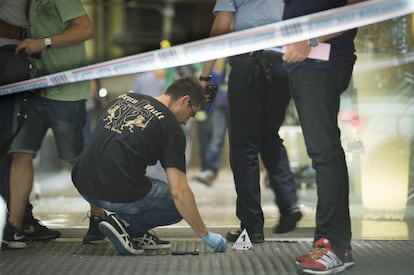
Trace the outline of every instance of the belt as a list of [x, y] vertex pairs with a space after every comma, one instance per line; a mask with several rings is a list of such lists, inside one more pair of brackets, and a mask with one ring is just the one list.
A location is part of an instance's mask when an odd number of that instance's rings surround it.
[[257, 50], [259, 51], [255, 51], [242, 54], [238, 55], [232, 56], [232, 58], [253, 58], [261, 55], [266, 51], [262, 50]]

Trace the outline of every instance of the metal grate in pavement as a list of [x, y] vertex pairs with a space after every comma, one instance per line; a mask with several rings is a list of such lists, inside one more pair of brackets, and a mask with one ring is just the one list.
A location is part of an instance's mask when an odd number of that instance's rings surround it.
[[[29, 243], [29, 248], [21, 250], [9, 250], [0, 252], [0, 275], [29, 274], [34, 275], [38, 274], [47, 275], [51, 274], [80, 275], [129, 274], [195, 274], [199, 275], [208, 274], [232, 274], [236, 275], [247, 274], [296, 274], [294, 256], [309, 252], [312, 245], [310, 241], [269, 241], [262, 244], [255, 244], [253, 250], [246, 251], [232, 250], [230, 245], [226, 253], [211, 253], [200, 241], [187, 239], [173, 240], [171, 250], [158, 251], [139, 256], [120, 256], [109, 242], [105, 242], [92, 245], [82, 245], [79, 239], [62, 239], [45, 243]], [[353, 241], [353, 255], [357, 265], [351, 269], [344, 271], [346, 275], [360, 274], [387, 275], [392, 274], [397, 275], [414, 274], [414, 241]], [[192, 255], [174, 256], [169, 253], [176, 250], [185, 251], [193, 251], [198, 250], [200, 254], [196, 256]]]

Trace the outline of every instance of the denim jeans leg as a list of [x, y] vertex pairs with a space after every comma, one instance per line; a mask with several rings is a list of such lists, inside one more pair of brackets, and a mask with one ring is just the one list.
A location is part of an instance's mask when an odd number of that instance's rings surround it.
[[208, 116], [210, 116], [209, 120], [211, 131], [210, 141], [207, 147], [205, 155], [205, 159], [204, 168], [210, 170], [214, 171], [216, 174], [219, 169], [221, 161], [221, 156], [224, 143], [227, 126], [227, 108], [217, 108]]
[[340, 95], [346, 88], [352, 73], [353, 62], [342, 62], [325, 69], [306, 67], [297, 67], [290, 72], [290, 80], [291, 90], [298, 112], [308, 154], [312, 160], [313, 167], [316, 171], [316, 178], [318, 199], [317, 210], [315, 239], [322, 237], [329, 238], [338, 252], [350, 247], [351, 233], [349, 210], [349, 193], [348, 172], [343, 149], [341, 145], [339, 128], [337, 123]]
[[95, 205], [103, 208], [109, 211], [115, 212], [116, 216], [125, 221], [128, 225], [127, 229], [130, 234], [135, 235], [139, 235], [146, 232], [154, 227], [168, 225], [176, 223], [183, 219], [176, 208], [167, 184], [164, 182], [157, 179], [150, 178], [153, 185], [149, 193], [141, 199], [134, 202], [126, 203], [114, 203], [95, 199], [84, 196], [86, 200]]

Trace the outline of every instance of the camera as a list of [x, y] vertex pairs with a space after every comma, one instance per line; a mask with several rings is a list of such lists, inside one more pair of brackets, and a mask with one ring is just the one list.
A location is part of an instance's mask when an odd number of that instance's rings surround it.
[[206, 85], [204, 89], [205, 89], [204, 94], [205, 92], [205, 95], [208, 99], [209, 102], [215, 101], [214, 100], [217, 93], [218, 88], [216, 84], [211, 84], [211, 83], [207, 85]]

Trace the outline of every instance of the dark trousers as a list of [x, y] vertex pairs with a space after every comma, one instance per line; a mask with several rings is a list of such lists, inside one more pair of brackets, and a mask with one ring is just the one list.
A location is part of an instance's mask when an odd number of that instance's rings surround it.
[[316, 223], [315, 240], [324, 237], [329, 239], [338, 255], [342, 255], [345, 248], [350, 248], [351, 236], [351, 226], [349, 210], [349, 187], [347, 166], [343, 149], [341, 145], [340, 134], [337, 121], [337, 116], [340, 104], [340, 95], [348, 86], [353, 70], [353, 60], [343, 62], [337, 62], [324, 69], [298, 66], [289, 72], [291, 92], [298, 112], [308, 154], [312, 160], [312, 165], [316, 172], [317, 194], [318, 198], [316, 216]]
[[[5, 96], [0, 96], [0, 116], [2, 120], [2, 127], [0, 127], [0, 146], [2, 147], [9, 139], [13, 133], [13, 120], [15, 101], [16, 95], [7, 95]], [[4, 152], [1, 153], [0, 158], [0, 194], [4, 199], [7, 203], [9, 200], [9, 175], [10, 171], [11, 159], [7, 154], [7, 148], [5, 148]]]
[[285, 112], [290, 99], [287, 75], [282, 65], [281, 56], [275, 53], [261, 52], [256, 54], [248, 54], [230, 58], [231, 70], [229, 77], [228, 93], [230, 162], [234, 177], [235, 186], [237, 194], [236, 213], [241, 222], [241, 228], [246, 228], [250, 234], [254, 233], [263, 234], [264, 218], [261, 203], [260, 176], [258, 155], [260, 155], [269, 176], [271, 186], [276, 196], [276, 203], [282, 213], [297, 202], [296, 187], [290, 170], [286, 151], [278, 134], [279, 129], [285, 119]]

